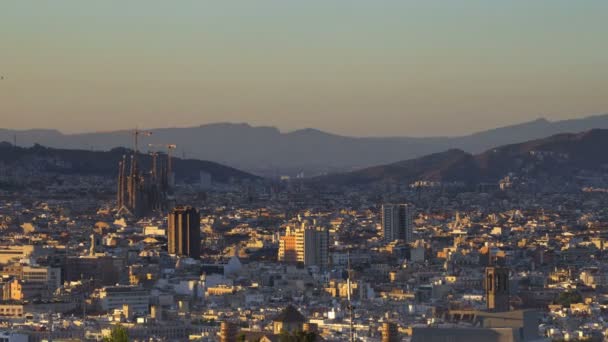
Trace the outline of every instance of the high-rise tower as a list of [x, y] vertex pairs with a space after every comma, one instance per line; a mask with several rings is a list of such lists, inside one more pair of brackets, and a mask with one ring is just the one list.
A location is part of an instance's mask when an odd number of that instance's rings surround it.
[[196, 259], [200, 258], [200, 246], [201, 242], [200, 223], [200, 217], [199, 213], [195, 208], [188, 206], [178, 206], [168, 215], [168, 253], [173, 255], [190, 257]]
[[329, 257], [328, 256], [329, 233], [326, 227], [310, 226], [303, 224], [302, 228], [296, 232], [296, 249], [298, 257], [298, 261], [303, 262], [304, 265], [309, 266], [317, 266], [323, 269], [327, 269]]
[[403, 240], [406, 242], [413, 242], [412, 232], [413, 228], [412, 218], [414, 209], [411, 205], [405, 204], [384, 204], [382, 207], [382, 229], [385, 242], [391, 242], [395, 240]]
[[307, 266], [317, 266], [323, 269], [328, 268], [329, 258], [329, 232], [327, 228], [318, 226], [311, 224], [305, 220], [298, 229], [287, 229], [286, 234], [280, 238], [278, 257], [279, 261], [289, 263], [301, 263]]
[[507, 267], [491, 266], [486, 268], [485, 273], [485, 288], [488, 311], [501, 312], [508, 311], [510, 310], [509, 297], [509, 271]]

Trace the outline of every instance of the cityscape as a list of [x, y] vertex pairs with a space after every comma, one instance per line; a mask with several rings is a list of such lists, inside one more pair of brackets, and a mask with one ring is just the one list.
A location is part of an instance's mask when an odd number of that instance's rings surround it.
[[[2, 233], [0, 250], [2, 301], [0, 305], [1, 328], [7, 341], [92, 341], [106, 339], [119, 327], [132, 341], [434, 341], [461, 340], [484, 341], [602, 340], [606, 333], [608, 270], [606, 264], [608, 161], [598, 155], [575, 172], [563, 174], [574, 160], [582, 165], [584, 160], [570, 153], [580, 146], [608, 144], [606, 129], [548, 138], [549, 144], [526, 142], [508, 151], [528, 148], [509, 171], [494, 182], [475, 182], [450, 170], [463, 168], [453, 161], [453, 152], [421, 158], [401, 166], [400, 174], [410, 174], [429, 158], [434, 159], [427, 167], [436, 172], [406, 181], [391, 177], [391, 165], [373, 169], [379, 180], [364, 182], [358, 172], [308, 178], [283, 176], [275, 180], [238, 173], [226, 180], [216, 180], [204, 165], [196, 169], [198, 180], [179, 168], [192, 168], [169, 153], [122, 149], [123, 155], [108, 159], [114, 172], [89, 173], [70, 159], [65, 151], [36, 146], [24, 149], [5, 142], [2, 147], [0, 216]], [[73, 158], [88, 160], [87, 152], [77, 151]], [[131, 135], [145, 142], [137, 129]]]
[[390, 1], [339, 3], [333, 1], [232, 3], [131, 1], [34, 3], [28, 0], [8, 4], [0, 13], [0, 40], [6, 53], [0, 59], [0, 342], [146, 341], [297, 342], [517, 342], [608, 341], [608, 152], [608, 53], [605, 24], [608, 3], [551, 1], [474, 2]]

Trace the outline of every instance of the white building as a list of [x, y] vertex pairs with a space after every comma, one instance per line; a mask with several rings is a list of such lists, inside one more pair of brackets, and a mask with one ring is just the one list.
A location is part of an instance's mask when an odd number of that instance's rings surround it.
[[129, 308], [135, 313], [144, 314], [148, 314], [149, 308], [150, 295], [149, 290], [135, 286], [109, 286], [102, 288], [100, 295], [101, 306], [104, 311], [112, 311], [116, 309], [122, 309], [124, 305], [129, 305]]

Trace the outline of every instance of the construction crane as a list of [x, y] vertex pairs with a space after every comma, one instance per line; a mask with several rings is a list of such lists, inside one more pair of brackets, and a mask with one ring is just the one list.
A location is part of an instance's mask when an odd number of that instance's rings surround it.
[[138, 147], [139, 137], [140, 135], [145, 136], [151, 136], [153, 132], [149, 131], [143, 131], [136, 128], [132, 133], [134, 137], [134, 145], [135, 153], [137, 154], [139, 151]]
[[148, 144], [148, 147], [163, 147], [167, 149], [167, 172], [170, 176], [172, 172], [172, 168], [171, 151], [177, 148], [177, 144]]

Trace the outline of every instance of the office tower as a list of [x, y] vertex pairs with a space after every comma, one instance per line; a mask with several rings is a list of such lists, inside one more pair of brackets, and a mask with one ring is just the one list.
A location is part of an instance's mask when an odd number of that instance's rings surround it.
[[185, 256], [197, 259], [200, 257], [200, 246], [201, 242], [200, 223], [200, 216], [198, 212], [195, 208], [188, 206], [177, 206], [168, 216], [168, 251], [170, 255]]
[[382, 207], [382, 229], [385, 242], [391, 242], [397, 240], [403, 240], [408, 243], [413, 241], [412, 231], [413, 227], [412, 218], [414, 209], [411, 205], [405, 204], [384, 204]]
[[328, 250], [329, 246], [329, 233], [327, 228], [310, 225], [306, 220], [298, 229], [294, 230], [288, 228], [285, 235], [280, 237], [279, 244], [278, 260], [282, 262], [291, 263], [301, 263], [307, 266], [317, 266], [323, 269], [327, 268], [328, 264], [329, 256]]
[[486, 268], [485, 273], [485, 288], [487, 304], [487, 310], [497, 312], [510, 311], [509, 296], [509, 272], [508, 268], [496, 266], [491, 266]]
[[317, 266], [323, 269], [327, 268], [328, 264], [328, 255], [329, 233], [326, 227], [320, 227], [310, 226], [306, 223], [303, 223], [301, 228], [296, 233], [296, 247], [298, 262], [302, 262], [306, 266]]

